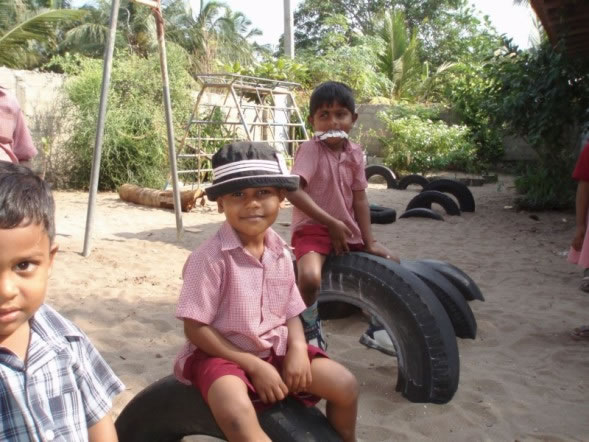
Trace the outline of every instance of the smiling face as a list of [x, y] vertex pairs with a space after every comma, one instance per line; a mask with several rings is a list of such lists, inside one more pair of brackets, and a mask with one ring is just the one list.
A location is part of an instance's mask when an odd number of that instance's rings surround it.
[[225, 214], [227, 220], [237, 233], [244, 245], [251, 244], [249, 243], [263, 241], [266, 230], [274, 223], [278, 215], [280, 204], [285, 197], [286, 191], [272, 187], [260, 187], [258, 188], [248, 188], [221, 196], [217, 200], [219, 212]]
[[18, 355], [22, 356], [28, 345], [29, 333], [29, 320], [35, 313], [44, 301], [47, 283], [57, 248], [56, 244], [51, 245], [48, 235], [41, 224], [31, 224], [9, 229], [0, 229], [0, 289], [0, 344]]
[[[338, 102], [335, 101], [331, 103], [325, 103], [318, 107], [314, 114], [309, 116], [309, 122], [312, 126], [315, 132], [343, 131], [349, 133], [358, 117], [358, 113], [352, 113], [349, 109]], [[343, 148], [346, 139], [339, 137], [331, 137], [323, 140], [332, 150], [339, 150]]]

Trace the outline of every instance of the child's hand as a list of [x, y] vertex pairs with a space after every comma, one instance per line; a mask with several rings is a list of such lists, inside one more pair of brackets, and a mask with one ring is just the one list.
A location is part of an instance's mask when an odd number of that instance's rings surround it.
[[251, 370], [248, 373], [251, 379], [253, 385], [262, 402], [267, 403], [274, 403], [284, 399], [288, 395], [289, 391], [275, 367], [267, 362], [260, 359], [258, 364]]
[[307, 350], [307, 345], [305, 341], [300, 345], [295, 347], [289, 348], [284, 359], [282, 376], [290, 392], [295, 393], [307, 391], [311, 384], [312, 380], [311, 368]]
[[379, 256], [399, 263], [400, 259], [381, 244], [376, 241], [372, 242], [372, 243], [365, 246], [365, 252]]
[[585, 229], [580, 228], [576, 228], [575, 235], [572, 242], [571, 246], [572, 246], [574, 250], [579, 251], [583, 248], [582, 247], [584, 240], [585, 233]]
[[329, 235], [336, 255], [339, 255], [343, 253], [349, 252], [349, 246], [348, 248], [347, 238], [352, 236], [352, 233], [348, 227], [342, 221], [338, 220], [334, 220], [331, 224], [327, 226]]

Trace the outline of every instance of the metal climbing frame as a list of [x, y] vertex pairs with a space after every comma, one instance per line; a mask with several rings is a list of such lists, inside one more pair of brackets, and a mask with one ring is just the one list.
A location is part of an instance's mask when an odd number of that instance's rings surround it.
[[289, 161], [300, 143], [308, 139], [308, 135], [293, 93], [300, 85], [296, 83], [234, 74], [197, 74], [197, 79], [202, 84], [191, 115], [187, 123], [185, 134], [177, 151], [178, 175], [185, 185], [191, 182], [200, 186], [201, 182], [210, 179], [212, 170], [210, 161], [213, 153], [223, 145], [235, 140], [265, 141], [283, 153]]

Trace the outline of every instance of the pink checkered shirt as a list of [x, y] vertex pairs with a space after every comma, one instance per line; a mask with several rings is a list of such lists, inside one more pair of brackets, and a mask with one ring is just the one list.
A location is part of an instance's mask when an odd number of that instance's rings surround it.
[[[291, 256], [286, 244], [271, 228], [265, 234], [265, 249], [261, 260], [257, 260], [245, 249], [233, 228], [226, 221], [215, 235], [209, 239], [191, 254], [184, 265], [183, 274], [184, 280], [175, 315], [180, 319], [189, 318], [212, 326], [227, 339], [239, 348], [262, 357], [268, 356], [272, 348], [277, 356], [286, 354], [288, 333], [286, 321], [302, 312], [306, 308], [295, 283], [294, 270]], [[179, 380], [187, 382], [182, 373], [185, 361], [197, 347], [188, 341], [177, 356], [174, 366], [174, 373]]]
[[[344, 222], [352, 232], [352, 236], [347, 240], [351, 244], [363, 243], [360, 229], [355, 218], [353, 207], [353, 191], [364, 190], [367, 186], [367, 181], [365, 177], [365, 162], [362, 147], [348, 141], [339, 156], [316, 137], [300, 145], [296, 153], [291, 173], [300, 176], [305, 180], [307, 185], [304, 189], [310, 196], [316, 204], [332, 216]], [[318, 223], [294, 206], [291, 230], [293, 233], [305, 224], [316, 224]]]
[[19, 105], [16, 99], [4, 89], [0, 87], [0, 161], [7, 161], [15, 163], [19, 163], [19, 161], [27, 161], [34, 157], [37, 153], [30, 134], [26, 125]]

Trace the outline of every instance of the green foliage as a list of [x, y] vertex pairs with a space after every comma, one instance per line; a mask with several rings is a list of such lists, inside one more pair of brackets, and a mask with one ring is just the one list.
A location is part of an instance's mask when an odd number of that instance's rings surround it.
[[[295, 38], [297, 50], [302, 49], [310, 49], [319, 54], [323, 53], [327, 34], [338, 34], [345, 39], [347, 45], [358, 45], [358, 38], [375, 35], [378, 23], [376, 19], [384, 10], [398, 9], [404, 13], [410, 29], [412, 30], [428, 19], [437, 15], [442, 8], [455, 8], [463, 4], [466, 0], [380, 0], [360, 1], [338, 0], [304, 0], [298, 7], [294, 14], [295, 26]], [[333, 21], [333, 17], [344, 17], [345, 29], [341, 28], [341, 19]]]
[[385, 164], [395, 170], [403, 170], [422, 173], [432, 170], [453, 170], [474, 171], [476, 167], [475, 158], [476, 148], [469, 135], [469, 130], [466, 126], [454, 125], [449, 126], [442, 121], [434, 121], [420, 118], [416, 115], [399, 118], [387, 113], [379, 115], [385, 123], [390, 136], [380, 138], [387, 150]]
[[392, 87], [389, 95], [398, 98], [410, 95], [411, 91], [412, 83], [419, 77], [421, 64], [418, 58], [418, 44], [416, 31], [409, 33], [405, 23], [405, 15], [400, 11], [390, 10], [385, 13], [383, 24], [379, 31], [379, 35], [384, 43], [382, 51], [378, 53], [378, 67], [387, 77], [391, 81]]
[[552, 157], [560, 157], [563, 150], [572, 149], [571, 140], [567, 133], [570, 129], [588, 119], [589, 99], [589, 63], [580, 59], [569, 59], [560, 48], [553, 48], [549, 43], [545, 43], [528, 51], [519, 51], [508, 46], [487, 65], [487, 75], [493, 80], [489, 91], [490, 97], [495, 98], [490, 104], [489, 113], [493, 115], [498, 122], [505, 123], [511, 131], [524, 136], [535, 148], [542, 160], [547, 160], [552, 163]]
[[516, 189], [522, 196], [518, 197], [516, 201], [518, 207], [528, 210], [567, 209], [574, 207], [575, 200], [576, 184], [570, 177], [571, 169], [567, 166], [571, 163], [565, 160], [559, 163], [555, 163], [552, 167], [548, 167], [538, 164], [530, 164], [521, 169], [515, 183]]
[[262, 62], [247, 66], [242, 66], [238, 61], [224, 66], [223, 71], [227, 73], [231, 73], [285, 81], [296, 82], [306, 87], [309, 87], [309, 71], [308, 66], [297, 61], [287, 58], [283, 58], [273, 59], [267, 58]]
[[577, 154], [577, 128], [589, 119], [589, 63], [585, 60], [569, 59], [559, 47], [553, 48], [547, 41], [539, 46], [526, 51], [520, 51], [507, 45], [504, 51], [498, 54], [486, 67], [486, 75], [492, 80], [488, 96], [488, 113], [493, 116], [496, 124], [504, 124], [508, 130], [526, 138], [539, 155], [538, 163], [526, 170], [518, 181], [517, 189], [523, 194], [520, 202], [530, 208], [555, 208], [570, 207], [573, 201], [574, 185], [569, 177]]
[[391, 81], [384, 74], [380, 72], [377, 66], [377, 55], [381, 44], [379, 39], [375, 37], [365, 37], [360, 45], [354, 46], [343, 45], [337, 48], [330, 48], [323, 55], [319, 56], [313, 52], [303, 51], [299, 54], [297, 60], [307, 65], [309, 70], [309, 84], [313, 87], [322, 82], [330, 80], [340, 81], [346, 83], [355, 91], [356, 99], [360, 102], [367, 101], [374, 96], [382, 96], [392, 89]]
[[84, 16], [86, 12], [78, 10], [35, 8], [19, 2], [8, 0], [0, 0], [0, 64], [12, 68], [28, 68], [35, 67], [48, 58], [48, 54], [55, 48], [57, 35], [56, 30], [60, 24], [74, 21]]
[[494, 82], [493, 78], [487, 76], [482, 64], [461, 63], [445, 73], [444, 77], [438, 86], [440, 90], [440, 95], [445, 96], [453, 110], [460, 117], [461, 121], [470, 128], [472, 137], [477, 147], [477, 157], [482, 163], [495, 164], [504, 154], [503, 140], [501, 126], [497, 124], [489, 108], [490, 102], [493, 96], [492, 89]]
[[[159, 57], [155, 55], [145, 58], [123, 51], [114, 58], [105, 128], [99, 186], [100, 190], [113, 190], [124, 183], [132, 183], [147, 187], [162, 188], [169, 170], [167, 163], [167, 140]], [[89, 181], [97, 120], [102, 74], [102, 64], [99, 60], [81, 59], [79, 63], [79, 74], [71, 78], [66, 85], [68, 96], [74, 105], [74, 134], [64, 147], [71, 157], [70, 187], [86, 188]], [[187, 62], [184, 51], [170, 43], [167, 48], [170, 91], [176, 134], [182, 133], [182, 125], [190, 111], [192, 100], [189, 92], [192, 86], [192, 80], [187, 71]]]

